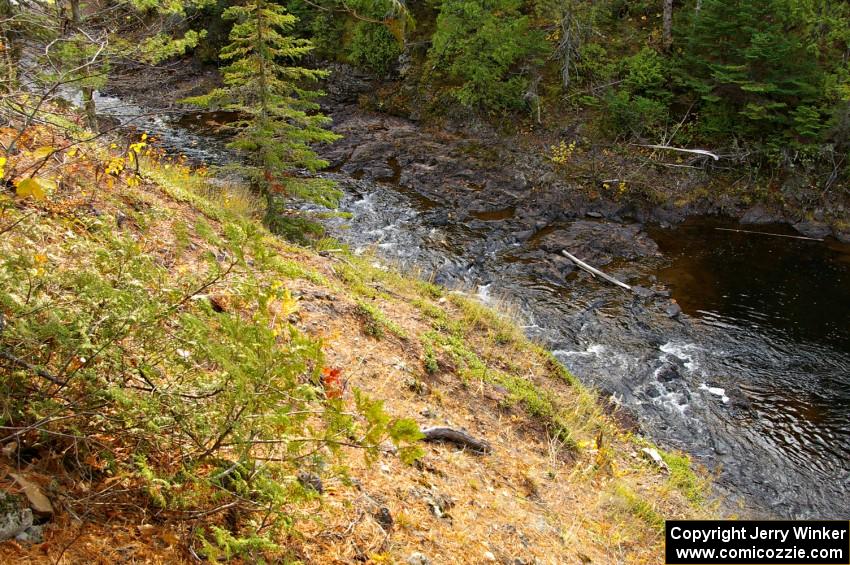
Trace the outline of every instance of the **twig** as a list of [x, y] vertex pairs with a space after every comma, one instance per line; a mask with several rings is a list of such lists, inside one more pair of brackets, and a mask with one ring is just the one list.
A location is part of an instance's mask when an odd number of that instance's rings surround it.
[[0, 349], [0, 357], [9, 361], [36, 374], [37, 375], [59, 386], [64, 386], [65, 382], [48, 372], [4, 350]]
[[653, 144], [636, 144], [636, 146], [656, 149], [660, 149], [676, 151], [681, 152], [690, 153], [712, 157], [716, 161], [720, 160], [719, 156], [709, 151], [700, 149], [687, 149], [674, 147], [670, 146]]
[[4, 234], [10, 231], [33, 214], [32, 212], [26, 214], [20, 218], [4, 228], [0, 229], [0, 235]]

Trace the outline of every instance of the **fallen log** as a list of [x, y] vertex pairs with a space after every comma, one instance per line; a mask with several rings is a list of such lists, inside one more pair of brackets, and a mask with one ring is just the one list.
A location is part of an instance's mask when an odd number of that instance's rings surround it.
[[631, 291], [632, 287], [597, 269], [582, 261], [565, 250], [562, 250], [562, 254], [564, 255], [572, 261], [579, 267], [588, 272], [594, 276], [598, 276], [626, 290]]
[[484, 454], [490, 453], [492, 449], [490, 445], [487, 441], [476, 438], [463, 431], [448, 427], [433, 427], [420, 430], [424, 437], [422, 441], [430, 442], [437, 441], [444, 441], [453, 443], [463, 447], [467, 447], [476, 452]]
[[714, 229], [721, 231], [762, 235], [786, 238], [804, 240], [822, 242], [825, 240], [820, 238], [782, 234], [750, 230], [727, 228], [717, 227]]

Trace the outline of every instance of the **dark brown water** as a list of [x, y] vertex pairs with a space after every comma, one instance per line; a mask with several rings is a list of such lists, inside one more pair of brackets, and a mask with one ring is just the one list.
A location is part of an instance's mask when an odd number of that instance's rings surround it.
[[[711, 328], [707, 333], [725, 335], [729, 341], [716, 356], [713, 370], [735, 384], [742, 405], [749, 407], [736, 421], [760, 440], [749, 445], [786, 460], [814, 482], [825, 481], [835, 484], [834, 494], [846, 505], [850, 498], [850, 246], [833, 240], [818, 242], [717, 230], [736, 226], [718, 220], [692, 219], [674, 230], [649, 230], [669, 262], [657, 271], [659, 278], [670, 287], [683, 310]], [[770, 225], [747, 229], [793, 235], [787, 226]], [[848, 517], [850, 506], [841, 517]]]

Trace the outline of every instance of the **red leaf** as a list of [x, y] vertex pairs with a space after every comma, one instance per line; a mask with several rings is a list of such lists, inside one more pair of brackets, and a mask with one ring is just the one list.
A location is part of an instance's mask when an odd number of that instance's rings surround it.
[[344, 391], [344, 384], [341, 378], [341, 369], [337, 368], [324, 367], [322, 370], [322, 383], [328, 398], [341, 398]]

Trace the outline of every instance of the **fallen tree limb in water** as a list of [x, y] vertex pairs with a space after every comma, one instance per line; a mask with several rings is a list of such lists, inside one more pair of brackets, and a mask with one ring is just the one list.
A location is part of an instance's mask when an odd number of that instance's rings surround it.
[[468, 447], [474, 451], [484, 454], [490, 453], [493, 450], [488, 442], [476, 438], [463, 431], [447, 427], [434, 427], [420, 430], [424, 436], [423, 441], [429, 442], [436, 441], [445, 441], [457, 444], [463, 447]]
[[598, 276], [626, 290], [631, 291], [632, 287], [582, 261], [565, 250], [562, 250], [562, 254], [575, 263], [579, 267], [588, 272], [594, 276]]
[[715, 229], [721, 231], [726, 231], [730, 232], [754, 234], [796, 239], [814, 241], [822, 242], [825, 239], [821, 238], [815, 238], [803, 236], [799, 236], [757, 231], [737, 229], [716, 227]]

